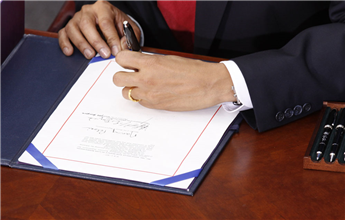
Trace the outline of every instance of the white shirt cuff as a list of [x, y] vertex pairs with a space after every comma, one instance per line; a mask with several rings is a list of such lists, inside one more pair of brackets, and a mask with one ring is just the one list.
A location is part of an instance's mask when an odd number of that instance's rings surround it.
[[235, 105], [231, 102], [228, 102], [222, 103], [224, 110], [228, 112], [243, 111], [248, 109], [252, 109], [253, 107], [248, 88], [242, 73], [241, 71], [235, 62], [231, 60], [227, 61], [224, 61], [220, 62], [225, 65], [228, 70], [233, 82], [234, 87], [238, 98], [242, 104], [243, 105], [237, 106], [239, 105]]

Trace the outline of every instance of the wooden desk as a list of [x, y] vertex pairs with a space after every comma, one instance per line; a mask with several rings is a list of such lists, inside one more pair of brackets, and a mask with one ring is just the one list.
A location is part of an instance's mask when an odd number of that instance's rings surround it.
[[234, 135], [193, 197], [163, 192], [66, 177], [1, 167], [1, 177], [2, 219], [345, 219], [345, 186], [345, 175], [341, 173], [307, 170], [303, 169], [303, 158], [318, 117], [318, 112], [303, 119], [280, 128], [261, 133], [250, 128], [244, 121], [241, 125], [239, 133]]

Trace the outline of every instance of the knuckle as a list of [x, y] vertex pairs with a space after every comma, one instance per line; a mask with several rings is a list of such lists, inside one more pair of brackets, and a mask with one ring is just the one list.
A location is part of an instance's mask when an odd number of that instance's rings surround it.
[[100, 48], [102, 44], [100, 40], [90, 40], [90, 44], [97, 50], [99, 50], [96, 48]]
[[79, 24], [80, 29], [85, 29], [91, 25], [91, 24], [90, 20], [85, 18], [81, 18]]
[[[74, 21], [70, 20], [67, 24], [64, 29], [66, 32], [67, 33], [71, 33], [75, 27], [76, 25]], [[61, 30], [63, 30], [62, 28]]]
[[109, 36], [106, 40], [109, 46], [110, 44], [110, 46], [117, 40], [116, 37], [112, 36], [110, 38]]
[[67, 44], [68, 36], [66, 34], [64, 29], [61, 29], [58, 33], [58, 41], [60, 46], [63, 47]]
[[103, 29], [110, 29], [113, 25], [113, 24], [112, 20], [108, 17], [103, 17], [105, 18], [102, 18], [99, 22], [100, 27]]
[[82, 42], [74, 42], [75, 46], [82, 52], [84, 51], [85, 48], [86, 50], [85, 44]]
[[58, 33], [58, 38], [60, 39], [64, 32], [62, 31], [65, 31], [65, 28], [63, 28], [59, 30]]
[[108, 5], [109, 2], [105, 1], [98, 1], [93, 5], [97, 6], [102, 5], [100, 6]]
[[84, 5], [82, 6], [80, 11], [82, 12], [86, 12], [90, 11], [90, 10], [92, 7], [92, 5]]
[[116, 7], [112, 5], [112, 4], [107, 1], [97, 1], [97, 2], [92, 5], [92, 6], [96, 11], [99, 10], [104, 11], [104, 10], [108, 11], [112, 11], [111, 9], [114, 7]]

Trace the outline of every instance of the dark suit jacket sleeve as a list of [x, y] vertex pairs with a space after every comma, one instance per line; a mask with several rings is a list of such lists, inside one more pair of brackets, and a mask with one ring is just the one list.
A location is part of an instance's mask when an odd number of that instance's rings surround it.
[[312, 27], [303, 31], [286, 44], [283, 48], [276, 50], [270, 50], [247, 55], [233, 59], [237, 63], [243, 74], [249, 90], [253, 105], [253, 109], [242, 113], [252, 127], [257, 128], [260, 132], [289, 123], [321, 108], [323, 101], [345, 101], [345, 1], [342, 2], [332, 2], [330, 5], [330, 17], [333, 23], [319, 26]]

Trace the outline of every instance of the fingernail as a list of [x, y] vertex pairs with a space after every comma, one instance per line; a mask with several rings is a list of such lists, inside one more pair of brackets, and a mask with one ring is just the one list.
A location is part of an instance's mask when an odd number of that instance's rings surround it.
[[115, 56], [119, 51], [117, 46], [115, 45], [116, 46], [112, 46], [112, 54]]
[[69, 48], [68, 47], [64, 47], [63, 49], [63, 53], [67, 55], [68, 53], [69, 55]]
[[101, 48], [99, 52], [102, 57], [105, 58], [109, 57], [109, 51], [105, 48]]
[[88, 59], [92, 58], [92, 54], [91, 50], [87, 48], [87, 49], [84, 50], [84, 56]]

